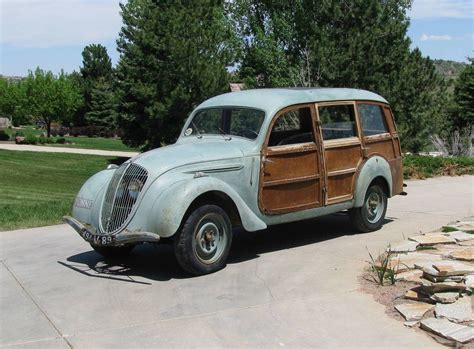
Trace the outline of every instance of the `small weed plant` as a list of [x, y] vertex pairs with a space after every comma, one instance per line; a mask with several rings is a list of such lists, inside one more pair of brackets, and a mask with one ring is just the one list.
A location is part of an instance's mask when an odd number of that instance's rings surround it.
[[369, 280], [376, 283], [381, 286], [388, 285], [394, 285], [397, 280], [396, 274], [397, 274], [399, 262], [395, 264], [391, 263], [392, 258], [395, 253], [391, 250], [391, 246], [389, 245], [386, 251], [375, 258], [372, 254], [368, 251], [370, 259], [368, 262], [369, 266]]

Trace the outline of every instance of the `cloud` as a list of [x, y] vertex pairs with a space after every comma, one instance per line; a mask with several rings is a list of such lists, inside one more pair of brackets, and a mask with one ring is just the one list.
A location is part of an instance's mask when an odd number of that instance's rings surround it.
[[454, 38], [449, 35], [428, 35], [423, 33], [420, 38], [421, 41], [449, 41], [454, 40], [452, 39]]
[[92, 43], [99, 43], [115, 39], [121, 27], [119, 0], [0, 0], [0, 12], [1, 24], [0, 43], [19, 47], [45, 47], [86, 45]]
[[474, 14], [474, 1], [470, 0], [414, 0], [411, 11], [409, 12], [409, 16], [414, 19], [439, 18], [472, 18]]

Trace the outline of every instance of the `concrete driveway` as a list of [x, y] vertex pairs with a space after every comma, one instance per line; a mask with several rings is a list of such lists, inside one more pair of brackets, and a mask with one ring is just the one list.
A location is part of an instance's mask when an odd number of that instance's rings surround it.
[[389, 318], [384, 312], [384, 307], [359, 291], [357, 279], [368, 258], [366, 247], [373, 252], [382, 251], [387, 244], [422, 231], [430, 231], [450, 221], [473, 215], [474, 192], [474, 176], [409, 181], [408, 196], [390, 199], [387, 224], [380, 231], [366, 234], [354, 234], [344, 213], [299, 223], [282, 225], [257, 233], [240, 233], [235, 239], [228, 266], [216, 274], [191, 278], [179, 270], [170, 246], [141, 246], [123, 263], [104, 262], [71, 228], [62, 225], [0, 233], [0, 345], [25, 348], [84, 348], [193, 347], [313, 347], [336, 348], [389, 347], [404, 348], [437, 347], [435, 341], [422, 333], [405, 328], [402, 322]]

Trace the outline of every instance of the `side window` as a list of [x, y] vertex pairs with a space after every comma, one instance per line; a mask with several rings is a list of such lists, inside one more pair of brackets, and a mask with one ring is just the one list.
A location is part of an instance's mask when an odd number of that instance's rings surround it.
[[383, 112], [382, 107], [378, 105], [368, 104], [359, 104], [358, 109], [361, 121], [363, 134], [364, 136], [368, 136], [380, 134], [389, 132], [386, 124]]
[[285, 145], [314, 142], [311, 113], [310, 107], [303, 107], [288, 111], [280, 115], [275, 122], [271, 132], [268, 145], [271, 146]]
[[353, 105], [332, 105], [328, 106], [320, 106], [318, 109], [320, 119], [322, 126], [322, 132], [323, 140], [328, 140], [355, 137], [357, 136], [357, 131], [355, 119], [355, 114]]

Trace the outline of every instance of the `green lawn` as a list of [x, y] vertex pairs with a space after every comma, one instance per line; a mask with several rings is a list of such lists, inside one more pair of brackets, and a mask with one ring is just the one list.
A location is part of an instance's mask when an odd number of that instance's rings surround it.
[[47, 144], [47, 146], [62, 147], [74, 148], [93, 149], [103, 150], [124, 151], [138, 151], [138, 149], [129, 147], [122, 143], [120, 139], [113, 138], [91, 137], [86, 137], [83, 136], [79, 137], [64, 137], [67, 141], [73, 144]]
[[0, 150], [0, 231], [22, 228], [42, 226], [61, 223], [63, 216], [69, 213], [76, 194], [84, 182], [93, 174], [105, 168], [114, 158], [99, 156], [53, 153], [24, 152]]
[[[74, 137], [61, 137], [51, 137], [54, 141], [59, 138], [64, 138], [72, 144], [42, 144], [38, 143], [37, 145], [51, 146], [58, 147], [76, 148], [89, 149], [106, 150], [117, 151], [139, 151], [139, 149], [129, 147], [122, 143], [121, 139], [117, 138], [89, 137], [84, 136]], [[44, 133], [44, 130], [39, 130], [29, 126], [20, 129], [5, 129], [5, 132], [11, 136], [17, 132], [21, 132], [25, 136], [31, 135], [39, 137], [40, 135]]]

